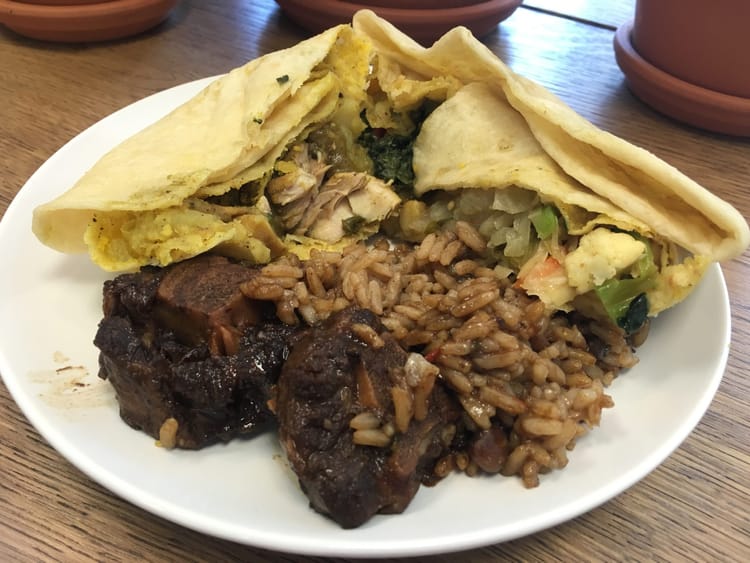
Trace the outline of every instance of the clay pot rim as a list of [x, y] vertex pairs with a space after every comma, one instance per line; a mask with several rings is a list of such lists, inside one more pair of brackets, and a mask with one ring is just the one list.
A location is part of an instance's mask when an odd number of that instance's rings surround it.
[[69, 6], [89, 4], [99, 3], [97, 4], [114, 1], [112, 0], [12, 0], [15, 2], [26, 4], [31, 4], [47, 6]]
[[[53, 20], [63, 20], [67, 18], [93, 18], [123, 13], [128, 13], [158, 4], [165, 4], [165, 0], [108, 0], [101, 2], [82, 4], [30, 4], [13, 0], [0, 0], [0, 16], [5, 14], [7, 19], [11, 17], [15, 19], [38, 18]], [[171, 4], [176, 4], [178, 0], [173, 0]]]
[[337, 0], [321, 0], [315, 3], [298, 0], [275, 0], [286, 16], [309, 32], [318, 33], [334, 25], [349, 23], [356, 12], [363, 9], [369, 9], [390, 22], [418, 42], [427, 47], [453, 28], [460, 25], [467, 27], [476, 37], [482, 37], [497, 29], [498, 24], [511, 16], [522, 3], [522, 0], [490, 0], [459, 8], [420, 10], [378, 8]]
[[[27, 3], [15, 0], [0, 0], [0, 23], [4, 23], [12, 18], [19, 19], [38, 18], [48, 20], [64, 20], [70, 18], [95, 18], [131, 12], [149, 7], [155, 4], [165, 4], [165, 0], [107, 0], [94, 3], [76, 4], [51, 4]], [[173, 0], [172, 4], [176, 4], [178, 0]]]
[[[450, 8], [422, 9], [394, 8], [385, 8], [341, 0], [316, 0], [313, 7], [304, 6], [309, 10], [335, 17], [340, 17], [344, 16], [350, 18], [356, 11], [368, 9], [387, 20], [396, 20], [400, 23], [417, 23], [421, 21], [425, 22], [426, 13], [430, 24], [441, 23], [456, 21], [456, 17], [474, 17], [485, 14], [488, 10], [505, 8], [510, 9], [514, 4], [516, 8], [522, 4], [522, 0], [487, 0], [465, 6]], [[299, 4], [299, 0], [275, 0], [283, 8], [285, 4]]]
[[614, 45], [616, 60], [634, 93], [659, 111], [681, 121], [717, 132], [741, 136], [750, 136], [750, 98], [745, 98], [716, 91], [684, 81], [651, 64], [638, 53], [631, 38], [634, 23], [632, 20], [618, 27], [614, 39]]
[[[400, 4], [404, 7], [400, 9], [407, 9], [412, 10], [416, 9], [423, 10], [448, 9], [453, 9], [461, 7], [465, 7], [486, 2], [488, 0], [461, 0], [457, 3], [453, 1], [453, 5], [447, 6], [442, 6], [439, 8], [433, 8], [430, 6], [424, 6], [424, 4], [434, 4], [436, 0], [420, 0], [411, 2], [408, 0], [371, 0], [368, 2], [363, 1], [361, 5], [371, 9], [390, 8], [394, 8], [394, 5]], [[423, 6], [411, 6], [408, 4], [418, 4]]]
[[157, 25], [166, 19], [180, 0], [110, 0], [96, 4], [64, 5], [51, 5], [28, 4], [11, 0], [0, 0], [0, 23], [19, 35], [39, 40], [63, 43], [73, 43], [105, 41], [123, 38], [138, 34]]

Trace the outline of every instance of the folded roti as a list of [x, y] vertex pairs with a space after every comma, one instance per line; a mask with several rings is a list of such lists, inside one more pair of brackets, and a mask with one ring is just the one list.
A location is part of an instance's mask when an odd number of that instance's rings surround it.
[[[256, 248], [275, 245], [275, 240], [256, 240], [247, 227], [247, 217], [233, 217], [231, 221], [195, 208], [190, 199], [218, 196], [269, 174], [288, 144], [312, 124], [328, 118], [338, 106], [340, 93], [361, 97], [366, 87], [370, 56], [368, 43], [355, 37], [349, 26], [339, 26], [290, 48], [261, 57], [215, 80], [195, 97], [124, 142], [102, 157], [73, 187], [58, 198], [34, 210], [32, 230], [43, 243], [59, 251], [71, 253], [89, 251], [96, 263], [110, 271], [130, 270], [146, 264], [164, 265], [193, 256], [230, 241], [241, 247], [252, 243], [247, 257], [253, 257]], [[248, 210], [252, 225], [263, 210]], [[267, 261], [270, 254], [261, 252], [256, 258]]]
[[[514, 145], [535, 142], [568, 175], [630, 215], [639, 219], [656, 232], [695, 254], [721, 261], [737, 256], [750, 244], [750, 233], [746, 222], [737, 210], [656, 156], [596, 127], [543, 87], [513, 72], [466, 29], [456, 27], [429, 48], [424, 48], [370, 12], [360, 12], [354, 16], [354, 29], [371, 40], [380, 60], [378, 79], [385, 90], [394, 92], [395, 100], [411, 101], [401, 96], [409, 81], [424, 82], [435, 76], [453, 76], [463, 84], [478, 83], [487, 85], [499, 98], [496, 107], [505, 112], [511, 108], [524, 119], [526, 125], [516, 124]], [[421, 181], [421, 190], [427, 190], [429, 181]]]
[[[594, 126], [541, 86], [514, 73], [465, 28], [456, 28], [426, 49], [368, 10], [356, 14], [351, 26], [338, 26], [288, 49], [266, 55], [217, 79], [195, 98], [109, 152], [66, 193], [34, 210], [33, 231], [43, 243], [64, 252], [88, 251], [96, 263], [109, 270], [126, 270], [149, 264], [164, 265], [211, 250], [264, 263], [297, 243], [330, 245], [342, 238], [340, 224], [331, 235], [282, 192], [274, 207], [268, 205], [269, 179], [281, 175], [318, 186], [326, 171], [317, 169], [299, 140], [331, 123], [346, 134], [337, 139], [351, 145], [363, 129], [362, 114], [372, 127], [401, 128], [400, 118], [430, 99], [437, 107], [424, 121], [413, 144], [413, 189], [417, 197], [463, 190], [528, 190], [559, 211], [570, 234], [587, 239], [595, 248], [604, 230], [633, 233], [659, 246], [657, 286], [649, 290], [652, 315], [686, 297], [709, 263], [737, 257], [750, 244], [750, 232], [744, 218], [731, 206], [654, 155]], [[362, 176], [374, 173], [364, 165], [308, 208], [327, 209], [329, 219], [341, 223], [364, 217], [376, 229], [378, 221], [398, 211], [400, 200], [387, 183], [365, 191]], [[216, 199], [255, 190], [248, 202], [228, 208]], [[346, 180], [357, 185], [356, 197], [340, 191]], [[554, 306], [563, 306], [570, 296], [549, 299]], [[336, 207], [343, 197], [348, 215]], [[283, 207], [282, 228], [274, 221]], [[284, 222], [294, 215], [294, 230]]]
[[[360, 12], [354, 16], [353, 28], [369, 38], [378, 57], [377, 79], [396, 107], [408, 108], [416, 102], [415, 96], [428, 95], [442, 86], [435, 85], [436, 77], [450, 77], [459, 83], [449, 97], [424, 123], [414, 148], [415, 191], [420, 194], [435, 190], [455, 190], [461, 188], [527, 188], [540, 194], [543, 201], [556, 205], [566, 220], [569, 232], [583, 236], [603, 225], [636, 233], [664, 247], [655, 286], [649, 290], [650, 314], [656, 314], [684, 299], [701, 278], [709, 263], [730, 259], [742, 253], [750, 243], [750, 228], [737, 210], [655, 155], [593, 125], [540, 85], [513, 72], [466, 29], [456, 27], [427, 49], [370, 12]], [[534, 288], [543, 300], [560, 307], [573, 293], [545, 296], [540, 288]], [[597, 231], [596, 238], [600, 247], [616, 241], [604, 240]], [[602, 257], [588, 255], [588, 260], [594, 262]], [[691, 254], [687, 259], [677, 247]], [[574, 276], [566, 265], [569, 280]]]

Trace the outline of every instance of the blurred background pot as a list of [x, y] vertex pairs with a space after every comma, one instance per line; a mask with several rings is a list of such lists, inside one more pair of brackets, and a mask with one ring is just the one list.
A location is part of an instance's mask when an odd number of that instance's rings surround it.
[[712, 131], [745, 136], [750, 134], [750, 0], [637, 0], [633, 21], [620, 26], [615, 37], [615, 52], [618, 63], [626, 76], [630, 88], [641, 99], [663, 113], [680, 120]]
[[486, 0], [369, 0], [361, 2], [373, 8], [380, 7], [407, 9], [441, 9], [461, 7], [481, 3]]
[[111, 1], [109, 0], [14, 0], [17, 2], [28, 4], [36, 4], [52, 6], [69, 5], [94, 4], [99, 4], [104, 2], [102, 1]]
[[336, 0], [275, 0], [289, 18], [309, 31], [316, 33], [334, 25], [350, 22], [354, 13], [362, 9], [370, 9], [421, 43], [429, 45], [453, 27], [461, 25], [467, 27], [476, 36], [481, 38], [495, 30], [500, 22], [507, 18], [522, 4], [522, 0], [434, 0], [430, 1], [416, 0], [354, 0], [350, 1]]
[[0, 23], [19, 34], [36, 39], [59, 42], [90, 42], [117, 39], [134, 35], [154, 27], [166, 19], [179, 0], [46, 0], [0, 0]]
[[716, 91], [732, 95], [750, 98], [750, 0], [637, 0], [631, 40], [636, 50], [650, 63], [670, 74], [688, 82]]

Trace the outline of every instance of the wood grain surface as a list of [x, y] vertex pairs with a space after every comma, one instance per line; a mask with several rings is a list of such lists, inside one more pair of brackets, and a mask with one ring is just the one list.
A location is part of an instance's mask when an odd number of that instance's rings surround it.
[[635, 0], [620, 0], [612, 2], [607, 0], [524, 0], [524, 5], [527, 9], [531, 9], [596, 26], [614, 29], [626, 22], [633, 19], [635, 4]]
[[[184, 0], [166, 23], [136, 38], [99, 44], [59, 45], [27, 40], [4, 29], [0, 31], [0, 214], [30, 175], [65, 142], [101, 118], [138, 99], [177, 84], [226, 71], [258, 55], [293, 44], [308, 34], [287, 20], [271, 0]], [[750, 561], [750, 379], [750, 252], [741, 257], [723, 265], [731, 300], [733, 327], [728, 369], [716, 397], [695, 431], [660, 467], [624, 493], [581, 517], [528, 537], [463, 553], [412, 559], [416, 561], [614, 561]], [[330, 558], [305, 558], [234, 544], [182, 528], [127, 503], [87, 478], [51, 448], [27, 421], [4, 386], [0, 385], [0, 561], [335, 561]], [[547, 10], [550, 3], [538, 0], [519, 10], [484, 41], [516, 70], [542, 83], [594, 123], [658, 154], [737, 207], [747, 217], [750, 213], [750, 142], [695, 130], [662, 117], [629, 94], [612, 52], [612, 28], [633, 6], [632, 0], [602, 3], [595, 0], [560, 3], [565, 9]]]

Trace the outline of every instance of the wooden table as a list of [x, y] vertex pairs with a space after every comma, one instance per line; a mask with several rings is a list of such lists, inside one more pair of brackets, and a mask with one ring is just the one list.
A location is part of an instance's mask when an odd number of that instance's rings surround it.
[[[164, 25], [136, 38], [103, 44], [57, 45], [28, 40], [2, 29], [0, 37], [0, 214], [32, 173], [66, 141], [107, 114], [149, 94], [197, 78], [224, 72], [268, 51], [288, 46], [306, 36], [303, 30], [288, 21], [271, 0], [185, 0]], [[551, 560], [750, 560], [750, 453], [750, 344], [750, 252], [723, 266], [732, 301], [733, 339], [728, 368], [716, 398], [696, 430], [659, 468], [628, 491], [583, 516], [533, 536], [456, 555], [423, 558], [419, 561]], [[658, 154], [736, 206], [746, 216], [750, 215], [750, 145], [748, 141], [714, 135], [677, 124], [655, 113], [628, 93], [612, 51], [613, 29], [631, 15], [633, 0], [602, 3], [594, 0], [563, 3], [540, 0], [528, 2], [485, 41], [515, 69], [543, 83], [596, 124]], [[0, 386], [0, 561], [63, 560], [72, 561], [303, 560], [207, 537], [151, 515], [118, 498], [88, 479], [46, 444], [17, 408], [4, 386]]]

